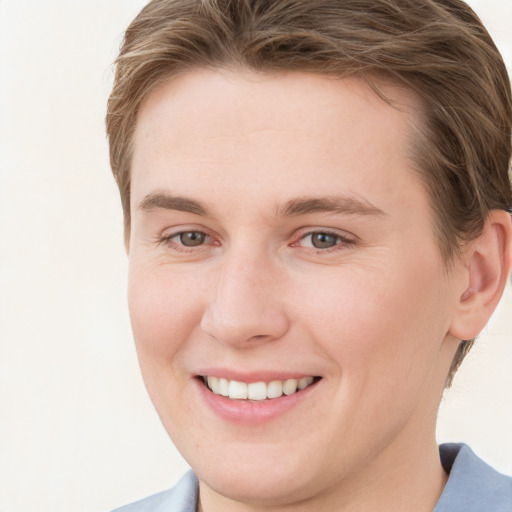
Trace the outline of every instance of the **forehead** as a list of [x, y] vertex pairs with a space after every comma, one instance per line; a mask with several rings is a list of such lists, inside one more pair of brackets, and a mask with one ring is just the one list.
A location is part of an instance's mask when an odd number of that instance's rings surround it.
[[395, 109], [377, 96], [365, 82], [356, 78], [339, 79], [306, 73], [292, 72], [272, 75], [225, 70], [219, 71], [196, 70], [173, 78], [156, 89], [144, 103], [139, 114], [134, 140], [132, 188], [134, 202], [157, 188], [178, 188], [188, 195], [198, 193], [204, 186], [213, 194], [212, 185], [219, 189], [228, 184], [230, 190], [237, 187], [237, 196], [258, 195], [262, 201], [266, 198], [288, 200], [307, 191], [325, 195], [336, 191], [373, 198], [383, 203], [396, 200], [406, 187], [419, 185], [409, 158], [411, 126], [415, 119], [415, 100], [407, 91], [387, 86], [382, 92], [394, 101]]

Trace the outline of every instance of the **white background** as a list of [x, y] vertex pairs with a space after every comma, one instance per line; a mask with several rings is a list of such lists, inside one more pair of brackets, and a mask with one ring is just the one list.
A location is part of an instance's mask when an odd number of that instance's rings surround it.
[[[127, 263], [122, 240], [122, 216], [117, 190], [109, 171], [104, 124], [105, 105], [112, 80], [112, 66], [124, 28], [146, 2], [141, 0], [0, 0], [0, 512], [74, 512], [104, 511], [171, 486], [186, 467], [168, 439], [148, 399], [139, 374], [128, 320], [125, 296]], [[438, 440], [466, 440], [476, 452], [502, 471], [512, 474], [512, 291], [509, 286], [500, 310], [443, 401]], [[512, 65], [512, 0], [475, 0], [470, 2], [488, 25], [511, 69]]]

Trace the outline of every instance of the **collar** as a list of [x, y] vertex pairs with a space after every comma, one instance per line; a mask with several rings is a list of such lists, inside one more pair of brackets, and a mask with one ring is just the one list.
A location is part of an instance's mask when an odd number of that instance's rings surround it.
[[447, 483], [433, 512], [512, 512], [512, 478], [500, 474], [476, 456], [468, 446], [463, 444], [442, 444], [440, 448], [440, 457], [444, 468], [449, 475]]

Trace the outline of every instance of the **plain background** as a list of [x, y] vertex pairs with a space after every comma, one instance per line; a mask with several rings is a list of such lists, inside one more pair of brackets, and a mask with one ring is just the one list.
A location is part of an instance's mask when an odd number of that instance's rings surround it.
[[[168, 439], [148, 399], [140, 377], [130, 330], [125, 297], [127, 264], [122, 241], [122, 215], [117, 191], [109, 169], [103, 119], [106, 101], [112, 82], [112, 66], [124, 28], [146, 2], [135, 0], [0, 0], [0, 512], [74, 512], [104, 511], [171, 486], [187, 467]], [[510, 286], [498, 312], [442, 403], [438, 441], [466, 440], [476, 452], [502, 471], [512, 474], [512, 291]], [[471, 4], [486, 22], [511, 69], [512, 65], [512, 0], [472, 0]]]

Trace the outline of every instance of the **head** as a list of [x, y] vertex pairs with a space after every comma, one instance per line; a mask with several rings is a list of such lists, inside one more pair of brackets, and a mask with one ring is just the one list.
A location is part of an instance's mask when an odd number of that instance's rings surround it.
[[[474, 12], [461, 0], [396, 1], [378, 0], [331, 1], [285, 0], [278, 2], [254, 1], [198, 0], [194, 1], [151, 1], [128, 28], [117, 63], [116, 79], [108, 105], [107, 124], [112, 169], [120, 190], [125, 223], [125, 241], [130, 237], [130, 188], [133, 139], [138, 113], [146, 98], [162, 83], [191, 69], [243, 68], [265, 73], [303, 71], [336, 77], [358, 76], [382, 95], [381, 84], [395, 84], [413, 92], [418, 101], [418, 119], [411, 147], [415, 168], [430, 195], [439, 248], [448, 266], [465, 242], [479, 237], [489, 211], [512, 208], [512, 194], [509, 173], [512, 107], [509, 81], [504, 63], [491, 38]], [[447, 380], [448, 384], [474, 341], [463, 340]]]
[[[112, 168], [121, 192], [131, 264], [131, 312], [141, 365], [148, 389], [167, 429], [197, 471], [200, 459], [217, 460], [219, 443], [234, 445], [216, 485], [244, 489], [239, 480], [241, 455], [261, 454], [261, 473], [279, 465], [279, 455], [287, 454], [286, 467], [300, 467], [309, 459], [303, 489], [330, 485], [315, 469], [314, 459], [329, 438], [332, 450], [324, 452], [323, 464], [335, 466], [328, 453], [344, 454], [353, 473], [366, 464], [362, 452], [343, 443], [343, 439], [372, 446], [365, 456], [383, 452], [405, 431], [418, 432], [433, 422], [441, 394], [500, 295], [510, 260], [510, 220], [504, 212], [512, 206], [509, 172], [512, 108], [507, 71], [490, 37], [470, 7], [458, 0], [291, 0], [273, 1], [259, 0], [151, 1], [126, 31], [107, 116]], [[288, 413], [260, 433], [247, 425], [225, 426], [219, 417], [198, 414], [193, 399], [186, 400], [193, 371], [196, 385], [199, 376], [219, 373], [234, 381], [260, 380], [314, 377], [314, 385], [299, 393], [323, 393], [316, 406], [320, 415], [328, 399], [335, 407], [318, 440], [312, 433], [296, 456], [282, 437]], [[501, 275], [485, 263], [492, 252], [481, 249], [487, 243], [501, 247], [492, 259], [501, 262]], [[467, 322], [485, 288], [485, 311], [477, 321]], [[389, 417], [387, 407], [394, 407], [394, 419], [374, 432], [372, 424]], [[230, 407], [213, 401], [221, 417], [234, 414]], [[289, 361], [292, 374], [277, 370], [275, 360]], [[264, 479], [251, 499], [272, 491]], [[297, 443], [302, 433], [291, 426], [288, 433]], [[190, 395], [212, 397], [201, 386]], [[378, 395], [379, 385], [386, 389], [388, 398]], [[199, 435], [210, 429], [211, 440]], [[261, 414], [275, 414], [268, 405]], [[240, 490], [247, 499], [252, 490]]]

